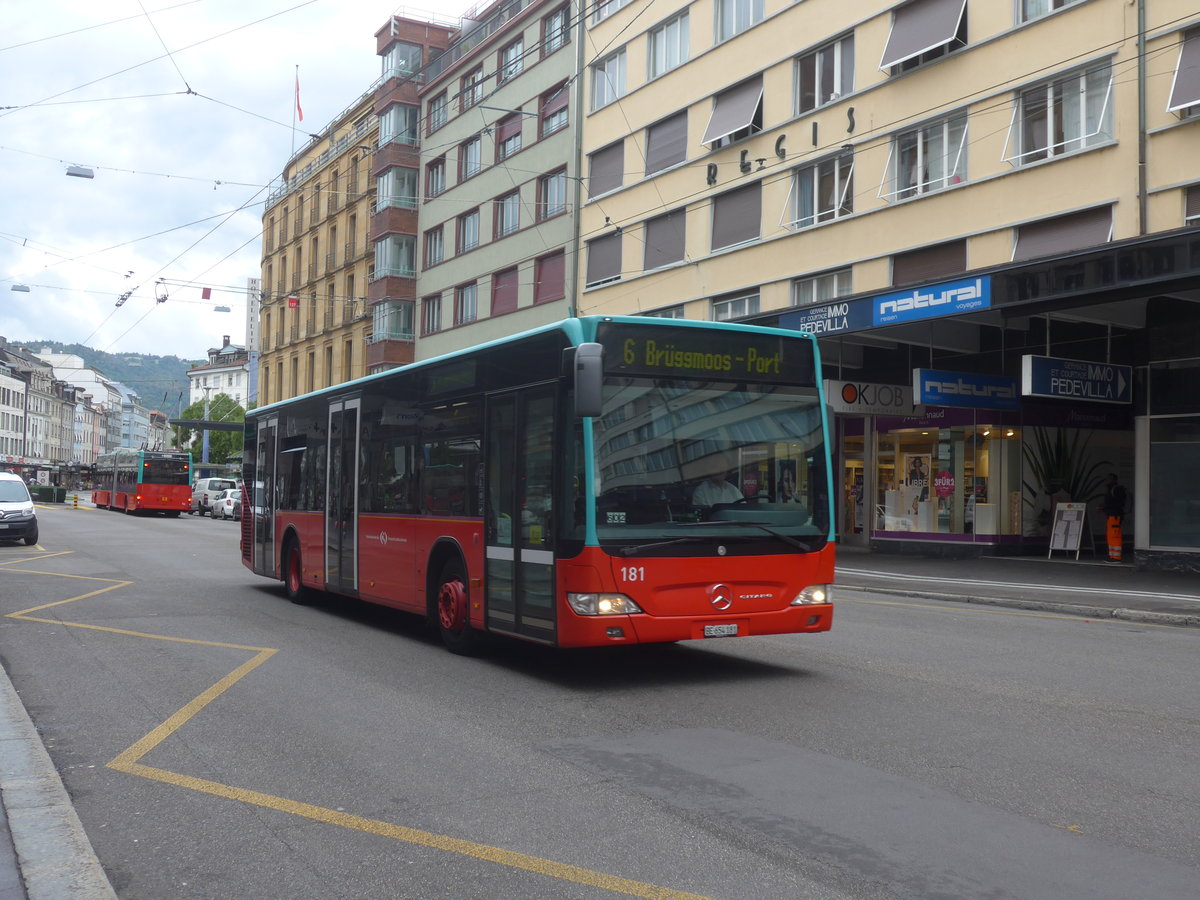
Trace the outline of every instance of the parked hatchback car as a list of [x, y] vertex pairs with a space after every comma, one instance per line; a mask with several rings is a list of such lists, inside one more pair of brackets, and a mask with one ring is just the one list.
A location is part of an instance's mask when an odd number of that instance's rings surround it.
[[212, 505], [211, 514], [214, 519], [237, 519], [240, 512], [241, 491], [237, 489], [231, 489], [220, 492]]
[[209, 477], [198, 479], [193, 488], [190, 512], [202, 515], [212, 512], [212, 504], [218, 494], [222, 491], [236, 488], [236, 482], [228, 478]]
[[27, 487], [20, 477], [10, 473], [0, 473], [0, 540], [23, 540], [29, 546], [36, 544], [38, 539], [38, 524], [34, 504]]

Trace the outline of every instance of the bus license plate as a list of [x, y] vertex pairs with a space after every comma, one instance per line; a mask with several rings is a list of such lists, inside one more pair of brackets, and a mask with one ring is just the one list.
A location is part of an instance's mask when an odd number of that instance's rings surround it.
[[736, 636], [738, 633], [738, 624], [718, 624], [716, 625], [704, 625], [704, 637], [719, 637]]

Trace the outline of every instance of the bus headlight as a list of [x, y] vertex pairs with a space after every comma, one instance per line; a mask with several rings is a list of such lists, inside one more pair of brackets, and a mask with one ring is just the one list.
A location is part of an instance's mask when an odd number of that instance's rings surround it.
[[644, 612], [630, 597], [619, 593], [568, 593], [567, 595], [567, 600], [573, 610], [578, 614], [588, 616], [621, 615]]
[[809, 586], [802, 590], [790, 604], [792, 606], [817, 605], [827, 604], [832, 602], [831, 597], [830, 585], [820, 584]]

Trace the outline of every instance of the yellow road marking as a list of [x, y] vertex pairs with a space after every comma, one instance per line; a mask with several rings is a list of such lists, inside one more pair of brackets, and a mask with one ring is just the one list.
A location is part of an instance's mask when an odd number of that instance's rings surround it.
[[30, 570], [12, 570], [27, 574], [110, 582], [106, 587], [66, 599], [7, 614], [8, 618], [172, 642], [253, 651], [256, 655], [216, 682], [108, 763], [108, 767], [127, 774], [332, 825], [442, 851], [647, 900], [707, 900], [703, 896], [612, 875], [475, 842], [367, 818], [142, 764], [139, 760], [170, 737], [217, 698], [277, 653], [276, 649], [174, 637], [82, 623], [34, 617], [32, 613], [101, 595], [135, 582]]

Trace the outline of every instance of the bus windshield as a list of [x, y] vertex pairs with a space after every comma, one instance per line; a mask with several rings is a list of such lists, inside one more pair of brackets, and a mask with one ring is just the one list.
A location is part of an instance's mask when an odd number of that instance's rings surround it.
[[603, 415], [593, 419], [595, 469], [593, 478], [597, 537], [606, 550], [620, 555], [713, 553], [715, 540], [724, 548], [715, 552], [744, 553], [815, 551], [825, 546], [829, 530], [829, 502], [822, 411], [816, 386], [609, 375], [605, 381]]

